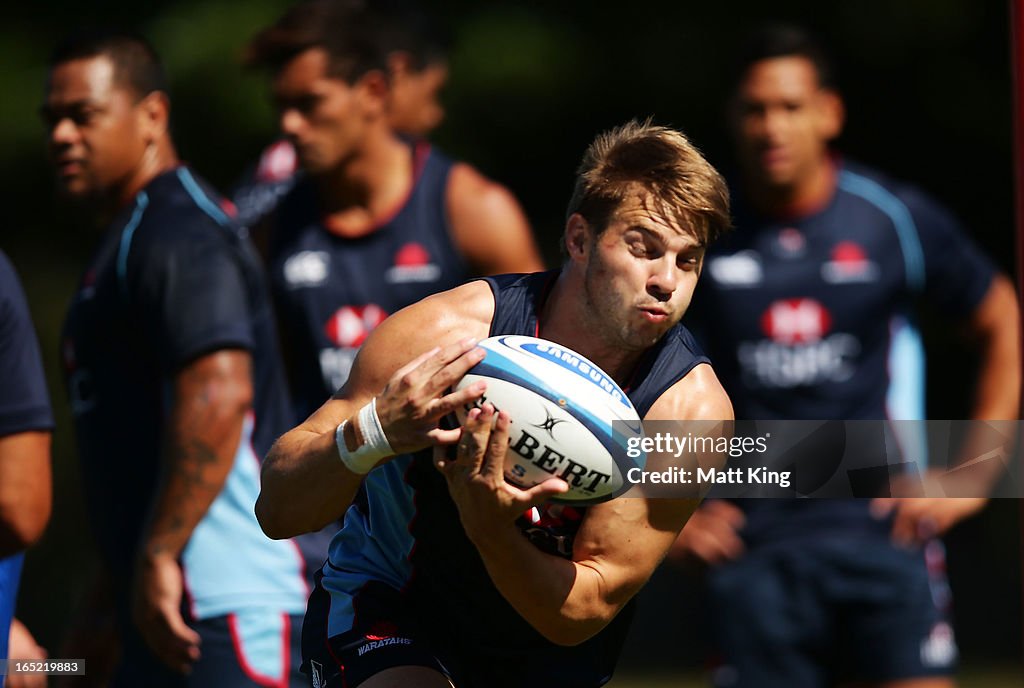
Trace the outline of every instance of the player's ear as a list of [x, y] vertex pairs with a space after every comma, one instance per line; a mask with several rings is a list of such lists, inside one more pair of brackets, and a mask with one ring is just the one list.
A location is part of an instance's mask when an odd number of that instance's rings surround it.
[[390, 90], [390, 81], [387, 74], [378, 69], [372, 69], [361, 76], [356, 83], [357, 97], [362, 101], [364, 108], [375, 113], [384, 114], [385, 106]]
[[147, 143], [153, 143], [166, 134], [168, 128], [170, 105], [169, 99], [166, 94], [160, 91], [153, 91], [144, 97], [138, 104], [136, 109], [140, 120], [140, 126]]
[[581, 260], [585, 259], [590, 242], [591, 229], [586, 219], [580, 213], [574, 213], [568, 218], [565, 229], [565, 242], [566, 250], [570, 260]]
[[821, 115], [821, 134], [825, 141], [831, 141], [839, 136], [845, 123], [845, 106], [841, 97], [837, 92], [831, 89], [823, 89], [819, 94], [819, 108]]

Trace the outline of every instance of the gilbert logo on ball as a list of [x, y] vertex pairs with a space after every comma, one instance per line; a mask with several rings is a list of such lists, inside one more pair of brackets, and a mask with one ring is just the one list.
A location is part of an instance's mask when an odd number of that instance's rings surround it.
[[[623, 479], [630, 468], [645, 466], [646, 456], [631, 458], [627, 453], [628, 440], [643, 436], [641, 420], [625, 392], [599, 367], [578, 353], [550, 341], [521, 335], [501, 335], [482, 340], [478, 345], [486, 350], [486, 357], [468, 372], [455, 388], [460, 389], [478, 380], [484, 380], [488, 386], [481, 403], [488, 402], [509, 414], [512, 421], [510, 443], [505, 462], [505, 480], [519, 487], [527, 488], [554, 476], [566, 481], [571, 489], [557, 500], [578, 504], [606, 501], [625, 491], [629, 485]], [[464, 420], [468, 407], [458, 412], [460, 421]]]

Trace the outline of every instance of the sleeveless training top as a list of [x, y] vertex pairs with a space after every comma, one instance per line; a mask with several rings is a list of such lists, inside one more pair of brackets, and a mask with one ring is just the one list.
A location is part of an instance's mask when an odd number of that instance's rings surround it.
[[[333, 539], [321, 584], [331, 595], [327, 634], [330, 638], [350, 628], [360, 587], [378, 580], [400, 590], [445, 663], [473, 677], [474, 685], [600, 685], [610, 678], [627, 629], [632, 609], [624, 610], [611, 624], [593, 638], [575, 647], [556, 646], [533, 629], [496, 590], [474, 545], [466, 537], [443, 476], [433, 467], [431, 450], [400, 456], [368, 473], [361, 499], [347, 511], [344, 527]], [[708, 362], [684, 326], [676, 325], [644, 356], [625, 389], [642, 418], [659, 397], [698, 364]], [[538, 335], [538, 312], [559, 271], [523, 275], [507, 275], [485, 278], [495, 296], [495, 309], [490, 334]], [[538, 513], [517, 523], [535, 545], [552, 554], [568, 558], [585, 508], [549, 503]], [[322, 614], [312, 606], [323, 597], [314, 596], [306, 619]]]
[[450, 236], [445, 199], [448, 177], [453, 162], [422, 141], [413, 144], [415, 179], [410, 194], [394, 215], [368, 234], [354, 238], [338, 237], [325, 227], [313, 181], [303, 178], [281, 202], [274, 224], [269, 257], [270, 277], [286, 347], [286, 358], [297, 419], [304, 419], [327, 400], [346, 380], [358, 350], [370, 332], [389, 315], [432, 294], [458, 286], [468, 277], [467, 267]]

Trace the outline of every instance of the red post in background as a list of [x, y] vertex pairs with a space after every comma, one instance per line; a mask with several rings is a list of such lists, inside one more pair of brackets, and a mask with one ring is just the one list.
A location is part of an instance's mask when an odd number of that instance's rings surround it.
[[[1024, 280], [1021, 273], [1024, 269], [1024, 140], [1022, 102], [1024, 91], [1024, 13], [1024, 0], [1010, 0], [1011, 48], [1013, 99], [1014, 186], [1017, 260], [1016, 264], [1018, 300], [1024, 304]], [[1018, 526], [1021, 548], [1022, 569], [1024, 569], [1024, 499], [1018, 501], [1020, 510]], [[1024, 593], [1024, 573], [1022, 573], [1022, 593]]]

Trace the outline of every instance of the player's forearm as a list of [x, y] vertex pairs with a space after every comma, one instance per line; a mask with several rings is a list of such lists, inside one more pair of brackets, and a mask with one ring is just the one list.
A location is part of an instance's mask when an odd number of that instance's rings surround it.
[[364, 477], [348, 470], [340, 460], [333, 432], [317, 432], [300, 426], [280, 437], [264, 460], [261, 477], [261, 490], [256, 505], [256, 516], [266, 535], [277, 540], [317, 530], [341, 515], [351, 503]]
[[971, 417], [980, 420], [1013, 420], [1018, 418], [1021, 389], [1020, 351], [1018, 341], [1019, 330], [1015, 327], [1005, 327], [994, 332], [986, 343], [978, 378], [976, 398]]
[[596, 566], [579, 563], [544, 553], [528, 541], [514, 525], [506, 530], [477, 538], [475, 542], [490, 576], [500, 593], [532, 627], [553, 643], [567, 646], [580, 644], [602, 630], [637, 591], [623, 586], [612, 586]]
[[980, 361], [974, 406], [972, 410], [972, 417], [980, 420], [1014, 420], [1018, 418], [1021, 390], [1021, 328], [1019, 308], [1013, 286], [1006, 277], [999, 275], [994, 279], [989, 291], [972, 320], [971, 327], [978, 342]]
[[52, 498], [50, 456], [50, 433], [43, 431], [12, 434], [0, 437], [0, 558], [14, 554], [31, 546], [41, 537], [50, 516]]

